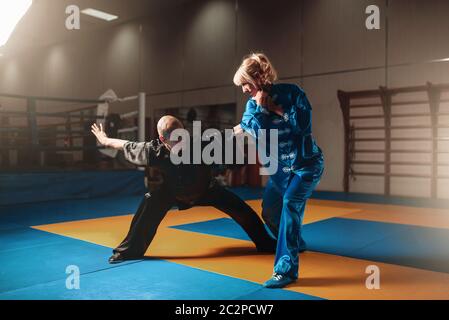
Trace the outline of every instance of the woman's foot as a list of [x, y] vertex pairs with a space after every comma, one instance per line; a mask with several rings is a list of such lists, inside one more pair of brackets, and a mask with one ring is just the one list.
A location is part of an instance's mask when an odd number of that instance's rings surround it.
[[291, 283], [295, 282], [297, 280], [286, 275], [275, 273], [274, 273], [271, 278], [262, 285], [266, 288], [282, 288]]

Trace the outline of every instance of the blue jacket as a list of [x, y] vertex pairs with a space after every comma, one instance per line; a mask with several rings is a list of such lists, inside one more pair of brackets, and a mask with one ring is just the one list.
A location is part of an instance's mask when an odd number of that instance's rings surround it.
[[[321, 149], [318, 147], [312, 135], [312, 108], [303, 90], [295, 84], [273, 84], [269, 93], [272, 98], [274, 103], [281, 106], [284, 112], [283, 116], [272, 113], [256, 103], [253, 98], [249, 98], [240, 126], [247, 132], [256, 137], [258, 129], [278, 129], [279, 140], [277, 160], [278, 162], [278, 172], [271, 178], [280, 186], [285, 186], [286, 181], [292, 172], [303, 176], [308, 167], [321, 167], [323, 163], [323, 157]], [[271, 155], [269, 159], [274, 159]]]

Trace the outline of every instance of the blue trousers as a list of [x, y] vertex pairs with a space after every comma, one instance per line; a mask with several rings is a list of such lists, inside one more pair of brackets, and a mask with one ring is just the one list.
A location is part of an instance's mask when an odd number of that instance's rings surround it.
[[320, 163], [303, 171], [299, 171], [287, 176], [288, 182], [282, 188], [270, 178], [264, 192], [262, 207], [262, 216], [269, 230], [277, 240], [277, 246], [274, 267], [274, 272], [286, 275], [294, 279], [298, 278], [299, 262], [298, 254], [300, 250], [305, 249], [306, 244], [302, 237], [302, 224], [306, 202], [310, 197], [313, 191], [318, 184], [321, 178], [324, 169], [323, 165]]

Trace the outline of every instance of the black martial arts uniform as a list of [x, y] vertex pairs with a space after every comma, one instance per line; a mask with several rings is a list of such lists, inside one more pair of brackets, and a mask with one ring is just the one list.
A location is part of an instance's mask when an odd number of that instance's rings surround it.
[[164, 181], [159, 188], [146, 194], [133, 218], [128, 234], [121, 244], [113, 250], [115, 255], [119, 254], [122, 259], [134, 259], [142, 257], [156, 234], [157, 228], [169, 209], [175, 205], [181, 210], [187, 209], [193, 206], [212, 206], [226, 213], [244, 229], [256, 246], [259, 252], [274, 252], [276, 244], [266, 230], [263, 223], [254, 210], [235, 194], [219, 185], [212, 176], [212, 167], [204, 164], [186, 164], [174, 165], [170, 159], [170, 152], [158, 138], [149, 142], [141, 143], [129, 142], [124, 145], [125, 158], [130, 162], [137, 165], [157, 167], [163, 175]]

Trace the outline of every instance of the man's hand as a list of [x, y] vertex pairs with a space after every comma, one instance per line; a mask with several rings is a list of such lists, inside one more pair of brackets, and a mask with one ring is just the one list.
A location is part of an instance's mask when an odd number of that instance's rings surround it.
[[271, 97], [269, 95], [268, 100], [268, 105], [267, 109], [272, 112], [280, 116], [283, 116], [284, 112], [282, 106], [275, 104]]
[[118, 150], [123, 150], [125, 144], [129, 142], [130, 141], [118, 139], [108, 138], [105, 132], [104, 132], [102, 124], [100, 124], [100, 128], [95, 124], [93, 124], [91, 128], [92, 133], [95, 135], [100, 144], [106, 147], [111, 148]]
[[104, 146], [107, 146], [108, 138], [105, 132], [104, 132], [102, 124], [100, 122], [100, 128], [94, 123], [91, 127], [91, 131], [96, 137], [99, 143]]
[[243, 134], [244, 130], [243, 132], [243, 129], [240, 124], [236, 126], [233, 129], [234, 136], [239, 136], [237, 135]]

